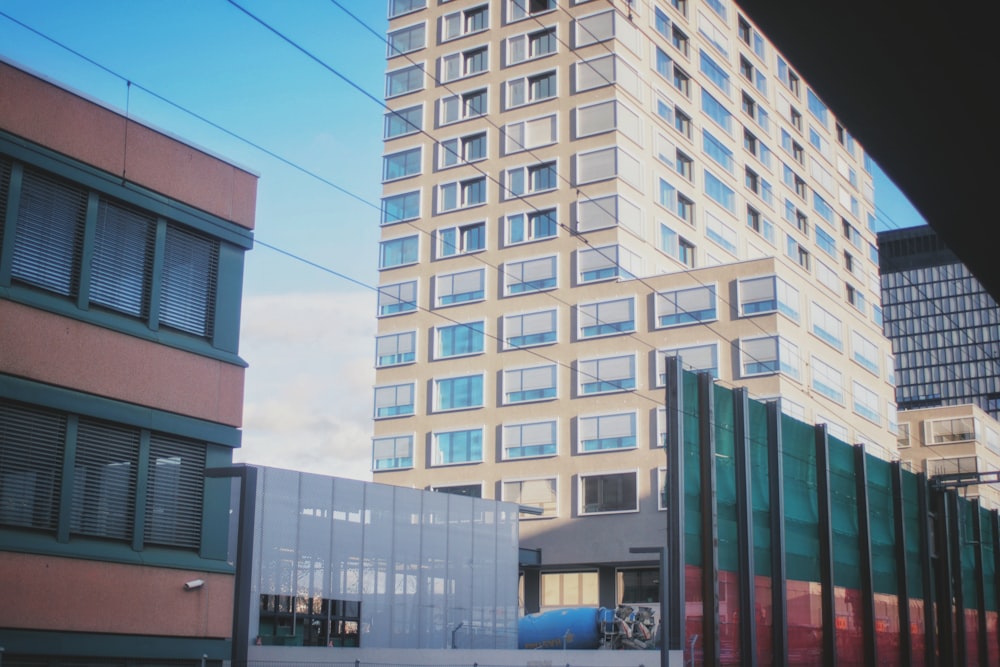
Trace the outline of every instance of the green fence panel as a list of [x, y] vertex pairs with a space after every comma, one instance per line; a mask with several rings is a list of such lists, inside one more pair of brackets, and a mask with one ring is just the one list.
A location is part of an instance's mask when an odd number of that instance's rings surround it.
[[701, 475], [699, 427], [700, 408], [699, 404], [697, 376], [689, 372], [684, 372], [682, 382], [683, 428], [684, 452], [685, 536], [685, 562], [689, 565], [701, 566], [704, 562], [701, 550], [702, 531], [701, 526]]
[[734, 572], [739, 570], [739, 555], [735, 453], [734, 393], [729, 389], [713, 384], [715, 406], [715, 429], [716, 451], [715, 461], [716, 475], [716, 501], [718, 528], [718, 565], [720, 570]]
[[866, 454], [868, 485], [869, 518], [874, 592], [898, 595], [898, 571], [895, 547], [895, 515], [893, 503], [892, 480], [892, 464]]
[[920, 517], [918, 498], [918, 491], [919, 481], [918, 476], [908, 471], [902, 471], [902, 498], [905, 533], [906, 537], [905, 547], [907, 570], [907, 585], [909, 597], [913, 599], [920, 599], [924, 598], [922, 553], [923, 531], [927, 522]]
[[859, 535], [854, 448], [835, 438], [829, 438], [831, 513], [833, 536], [834, 584], [852, 589], [861, 589]]
[[771, 503], [769, 486], [770, 482], [767, 412], [766, 405], [757, 401], [749, 401], [749, 419], [752, 510], [754, 537], [754, 567], [756, 575], [771, 576]]
[[782, 415], [783, 453], [783, 483], [785, 498], [786, 570], [787, 579], [816, 582], [820, 581], [817, 490], [816, 477], [816, 462], [814, 442], [814, 428], [786, 415]]
[[960, 556], [962, 572], [962, 589], [965, 609], [977, 609], [979, 605], [979, 598], [981, 587], [976, 571], [976, 558], [979, 546], [975, 538], [974, 524], [976, 519], [976, 509], [973, 503], [963, 498], [959, 498], [959, 523]]
[[983, 568], [984, 582], [983, 591], [986, 610], [997, 611], [997, 591], [996, 566], [994, 544], [994, 537], [993, 512], [984, 508], [980, 508], [981, 534], [981, 540], [983, 552]]

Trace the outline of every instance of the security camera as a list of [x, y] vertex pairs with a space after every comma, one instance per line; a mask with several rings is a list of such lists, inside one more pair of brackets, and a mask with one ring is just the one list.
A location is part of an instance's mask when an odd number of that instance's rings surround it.
[[201, 588], [204, 585], [205, 581], [201, 579], [197, 579], [186, 582], [184, 585], [184, 590], [193, 590]]

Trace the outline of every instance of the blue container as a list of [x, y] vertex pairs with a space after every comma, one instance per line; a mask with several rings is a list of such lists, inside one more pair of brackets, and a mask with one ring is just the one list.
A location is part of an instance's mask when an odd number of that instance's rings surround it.
[[518, 627], [518, 648], [523, 649], [599, 649], [602, 635], [601, 630], [602, 622], [613, 627], [614, 615], [613, 610], [591, 607], [552, 610], [528, 615], [521, 618]]

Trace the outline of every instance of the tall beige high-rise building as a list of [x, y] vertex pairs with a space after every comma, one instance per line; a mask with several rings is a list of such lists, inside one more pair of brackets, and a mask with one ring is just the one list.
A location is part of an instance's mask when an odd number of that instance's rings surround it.
[[711, 372], [725, 386], [746, 386], [754, 399], [781, 399], [783, 411], [810, 423], [827, 422], [830, 434], [889, 458], [896, 452], [892, 358], [882, 333], [872, 180], [863, 150], [791, 66], [731, 0], [390, 0], [386, 90], [385, 149], [373, 464], [376, 481], [514, 501], [542, 508], [542, 515], [521, 517], [521, 547], [540, 549], [540, 567], [525, 570], [525, 609], [649, 600], [656, 595], [656, 570], [628, 547], [663, 543], [664, 357], [678, 354], [687, 368]]

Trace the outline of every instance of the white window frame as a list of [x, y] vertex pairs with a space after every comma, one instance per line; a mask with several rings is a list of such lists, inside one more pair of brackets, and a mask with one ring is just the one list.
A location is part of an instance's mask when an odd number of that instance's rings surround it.
[[[375, 368], [383, 368], [411, 364], [416, 362], [417, 338], [417, 331], [413, 330], [395, 332], [389, 332], [381, 334], [376, 337], [375, 356]], [[413, 359], [387, 362], [382, 363], [381, 358], [395, 358], [412, 355]]]
[[[486, 224], [485, 220], [480, 220], [467, 223], [450, 226], [438, 229], [435, 233], [436, 249], [436, 259], [442, 259], [481, 252], [487, 249]], [[482, 227], [482, 247], [468, 247], [467, 242], [467, 231]], [[455, 244], [452, 251], [447, 251], [445, 237], [449, 232], [455, 236]]]
[[[599, 357], [579, 360], [576, 365], [576, 379], [577, 397], [583, 397], [635, 391], [638, 389], [636, 354], [625, 354]], [[593, 391], [586, 391], [585, 387], [593, 385], [598, 388]]]
[[[427, 42], [427, 26], [426, 21], [420, 22], [398, 28], [388, 32], [386, 40], [387, 44], [387, 58], [391, 58], [410, 53], [426, 48]], [[393, 45], [393, 36], [406, 32], [412, 31], [419, 28], [423, 28], [423, 38], [419, 46], [410, 46], [404, 50], [394, 50]]]
[[[544, 365], [506, 369], [502, 370], [502, 399], [503, 405], [511, 405], [556, 400], [558, 396], [558, 366], [554, 364], [544, 364]], [[552, 393], [552, 394], [528, 398], [512, 399], [510, 394], [519, 393], [525, 393], [533, 390]]]
[[[559, 491], [558, 476], [547, 476], [545, 477], [537, 477], [501, 480], [501, 497], [503, 501], [516, 503], [522, 505], [541, 508], [543, 512], [539, 515], [522, 515], [519, 520], [529, 520], [555, 518], [559, 516]], [[541, 504], [536, 500], [536, 496], [531, 495], [526, 499], [524, 495], [524, 484], [529, 483], [540, 483], [543, 482], [550, 483], [551, 491], [550, 496], [552, 500], [544, 500]], [[516, 498], [511, 497], [508, 491], [508, 485], [520, 484]]]
[[[512, 213], [504, 217], [504, 246], [510, 246], [519, 245], [556, 238], [559, 230], [559, 212], [557, 207], [552, 207], [521, 213]], [[556, 222], [555, 231], [552, 235], [536, 235], [534, 222], [537, 217], [553, 214]], [[520, 217], [520, 223], [523, 227], [524, 239], [517, 241], [513, 239], [512, 232], [515, 221]]]
[[[559, 83], [558, 70], [553, 69], [548, 71], [534, 73], [508, 80], [504, 83], [506, 108], [511, 109], [518, 108], [558, 98], [559, 94]], [[537, 97], [534, 92], [534, 83], [540, 81], [543, 77], [552, 77], [553, 81], [551, 85], [553, 93], [546, 97]], [[522, 101], [516, 101], [518, 97], [522, 97]]]
[[[439, 41], [444, 42], [454, 40], [472, 34], [483, 32], [489, 29], [489, 3], [471, 7], [458, 11], [443, 15], [440, 20], [439, 31]], [[486, 25], [482, 28], [470, 31], [467, 27], [471, 13], [486, 9]], [[459, 26], [458, 32], [453, 34], [449, 32], [449, 21], [456, 19], [457, 18]]]
[[[559, 188], [559, 182], [558, 159], [554, 159], [511, 168], [504, 171], [504, 187], [503, 192], [505, 200], [516, 199], [540, 193], [553, 191]], [[554, 182], [550, 187], [535, 187], [533, 175], [542, 169], [551, 169]]]
[[[577, 313], [577, 334], [580, 339], [600, 338], [636, 332], [636, 315], [635, 296], [624, 297], [578, 304], [576, 309]], [[615, 316], [623, 308], [627, 309], [627, 316], [623, 319], [607, 319]], [[603, 330], [596, 333], [587, 334], [586, 329], [594, 327]], [[604, 328], [610, 326], [611, 330], [603, 331]]]
[[[639, 471], [635, 469], [623, 470], [603, 471], [599, 473], [592, 473], [582, 474], [578, 476], [578, 487], [577, 489], [578, 505], [577, 511], [579, 516], [588, 516], [614, 514], [635, 513], [639, 511]], [[630, 509], [606, 510], [587, 510], [585, 485], [587, 480], [594, 478], [607, 478], [620, 476], [629, 475], [633, 476], [635, 488], [634, 508]]]
[[[531, 31], [508, 37], [506, 41], [506, 63], [507, 67], [543, 58], [558, 53], [559, 43], [557, 25], [552, 25], [539, 28]], [[532, 38], [543, 35], [553, 33], [555, 45], [552, 51], [533, 53], [532, 48], [534, 44]], [[522, 48], [524, 57], [519, 59], [515, 58]], [[519, 46], [517, 42], [523, 41], [523, 45]]]
[[[467, 270], [441, 274], [434, 277], [435, 307], [439, 308], [466, 303], [471, 303], [485, 300], [486, 288], [486, 279], [485, 268], [476, 268]], [[457, 294], [462, 294], [478, 292], [483, 292], [480, 296], [447, 303], [442, 302], [442, 290], [445, 284], [451, 282], [451, 290], [447, 293], [454, 296], [454, 284], [456, 279], [469, 280], [471, 281], [474, 274], [478, 274], [479, 278], [480, 289], [467, 292], [457, 292]]]
[[[559, 455], [559, 423], [557, 419], [531, 422], [522, 422], [503, 424], [501, 428], [501, 438], [502, 460], [507, 461], [550, 457]], [[509, 451], [514, 448], [521, 449], [529, 447], [548, 447], [551, 445], [552, 451], [518, 456], [510, 456]], [[543, 429], [552, 435], [541, 438], [537, 442], [529, 437], [528, 443], [525, 445], [525, 436], [527, 430], [533, 428], [540, 435]], [[516, 430], [518, 440], [516, 446], [509, 440]], [[536, 435], [531, 432], [527, 432], [529, 436]], [[547, 442], [540, 442], [543, 438]]]
[[[717, 282], [708, 284], [677, 288], [658, 292], [654, 294], [655, 313], [655, 329], [661, 329], [716, 321], [719, 319], [718, 288]], [[699, 304], [707, 297], [711, 302], [712, 315], [704, 317], [691, 317], [692, 311], [684, 305], [678, 303], [678, 298], [681, 294], [697, 300]], [[666, 309], [668, 314], [679, 317], [678, 321], [664, 324], [661, 320]], [[708, 308], [698, 308], [697, 313], [710, 310]], [[701, 292], [708, 290], [704, 297]]]
[[[538, 257], [526, 258], [521, 260], [505, 262], [503, 266], [504, 290], [504, 296], [514, 296], [551, 290], [558, 288], [558, 255], [546, 255]], [[547, 264], [550, 271], [538, 280], [551, 280], [552, 284], [533, 288], [528, 284], [536, 280], [524, 280], [525, 270], [529, 268], [542, 267]], [[519, 285], [527, 285], [528, 288], [512, 292], [512, 288]]]
[[[418, 280], [411, 280], [383, 285], [379, 285], [377, 303], [379, 318], [406, 314], [418, 310]], [[412, 304], [412, 307], [392, 312], [382, 312], [387, 307], [394, 301], [399, 305]], [[412, 302], [404, 299], [412, 293]]]
[[[558, 342], [559, 313], [556, 308], [542, 310], [507, 314], [503, 318], [502, 324], [503, 330], [503, 350], [509, 350], [545, 345], [551, 345]], [[543, 337], [548, 337], [548, 332], [552, 332], [552, 340], [520, 345], [509, 343], [512, 336], [510, 332], [515, 322], [519, 333], [517, 337], [522, 338], [533, 335], [539, 335]], [[544, 328], [546, 319], [550, 320], [552, 326]], [[525, 333], [526, 325], [528, 325], [529, 333]]]
[[[576, 452], [581, 455], [608, 452], [634, 450], [638, 448], [638, 413], [634, 411], [595, 414], [579, 416], [577, 420], [577, 435]], [[599, 447], [591, 449], [585, 448], [584, 444], [586, 440], [585, 436], [592, 432], [595, 437], [590, 440], [599, 442], [609, 438], [618, 439], [622, 438], [631, 439], [631, 443], [624, 446]], [[602, 431], [611, 430], [612, 436], [602, 437]]]
[[[437, 207], [438, 213], [445, 213], [485, 205], [489, 198], [489, 182], [486, 176], [475, 176], [470, 178], [443, 183], [437, 186]], [[483, 196], [483, 201], [468, 201], [469, 192], [468, 188], [478, 182], [482, 182]], [[447, 197], [452, 196], [446, 193], [449, 188], [454, 188], [454, 206], [446, 208]]]
[[[711, 342], [692, 343], [666, 348], [657, 349], [654, 353], [655, 357], [655, 377], [656, 387], [664, 387], [666, 383], [665, 360], [666, 356], [680, 356], [682, 365], [685, 370], [697, 373], [707, 370], [711, 371], [712, 379], [719, 379], [719, 341], [709, 341]], [[710, 350], [710, 359], [715, 364], [706, 368], [700, 364], [696, 365], [690, 363], [685, 359], [684, 352], [695, 353], [699, 356], [706, 350]]]
[[[477, 88], [468, 91], [440, 98], [438, 102], [438, 109], [439, 121], [442, 126], [488, 115], [489, 105], [489, 88]], [[483, 113], [470, 113], [471, 106], [469, 102], [474, 96], [478, 97], [481, 93], [484, 97]], [[449, 118], [447, 113], [448, 107], [451, 103], [455, 105], [456, 114], [454, 118]]]
[[558, 114], [552, 113], [510, 123], [504, 126], [504, 155], [509, 155], [554, 144], [558, 141], [559, 134], [558, 127]]
[[[489, 157], [489, 134], [487, 129], [444, 139], [437, 142], [438, 169], [446, 169], [467, 164], [471, 164], [485, 160]], [[484, 150], [482, 156], [470, 159], [468, 148], [481, 138], [483, 142]]]
[[[490, 68], [490, 54], [489, 43], [466, 48], [460, 51], [443, 55], [438, 59], [438, 81], [443, 84], [457, 81], [489, 72]], [[470, 64], [477, 62], [478, 56], [484, 53], [484, 69], [470, 70]]]
[[[374, 404], [373, 419], [378, 420], [414, 416], [416, 407], [416, 385], [414, 381], [385, 385], [374, 386]], [[391, 414], [379, 414], [380, 409], [385, 408], [393, 409], [408, 406], [410, 411]], [[409, 403], [405, 402], [408, 397]]]
[[[385, 87], [385, 99], [394, 98], [420, 91], [425, 89], [426, 85], [426, 73], [424, 70], [424, 63], [417, 63], [388, 71], [385, 75], [386, 82]], [[399, 92], [392, 93], [390, 83], [394, 75], [400, 74], [404, 72], [411, 73], [416, 73], [420, 78], [420, 84], [413, 88], [407, 88]]]

